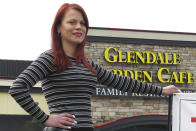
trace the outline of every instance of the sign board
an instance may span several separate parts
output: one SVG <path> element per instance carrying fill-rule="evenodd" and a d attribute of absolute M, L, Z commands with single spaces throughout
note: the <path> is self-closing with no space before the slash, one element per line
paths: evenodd
<path fill-rule="evenodd" d="M 196 131 L 196 93 L 178 93 L 173 95 L 172 102 L 170 106 L 172 106 L 171 111 L 170 109 L 170 113 L 172 116 L 172 126 L 170 130 L 171 131 Z"/>

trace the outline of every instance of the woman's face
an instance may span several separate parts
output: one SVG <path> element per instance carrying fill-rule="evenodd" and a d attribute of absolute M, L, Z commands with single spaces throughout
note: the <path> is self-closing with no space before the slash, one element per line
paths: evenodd
<path fill-rule="evenodd" d="M 74 9 L 69 9 L 68 11 L 63 18 L 60 26 L 58 29 L 58 33 L 60 33 L 62 38 L 61 37 L 63 44 L 74 44 L 76 45 L 82 43 L 83 39 L 84 40 L 86 33 L 87 29 L 86 28 L 84 19 L 82 15 L 78 10 Z"/>

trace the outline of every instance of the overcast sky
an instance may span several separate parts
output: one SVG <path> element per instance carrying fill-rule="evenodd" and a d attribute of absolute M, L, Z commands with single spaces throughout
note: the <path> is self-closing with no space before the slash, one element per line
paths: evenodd
<path fill-rule="evenodd" d="M 196 9 L 196 4 L 195 0 L 5 0 L 0 2 L 0 42 L 1 46 L 0 51 L 0 59 L 28 60 L 34 60 L 41 53 L 46 50 L 50 48 L 50 31 L 53 20 L 56 13 L 58 9 L 62 4 L 67 2 L 72 3 L 77 3 L 81 5 L 85 10 L 88 16 L 91 27 L 106 27 L 113 28 L 136 29 L 147 30 L 168 31 L 183 32 L 196 33 L 196 19 L 195 15 Z"/>

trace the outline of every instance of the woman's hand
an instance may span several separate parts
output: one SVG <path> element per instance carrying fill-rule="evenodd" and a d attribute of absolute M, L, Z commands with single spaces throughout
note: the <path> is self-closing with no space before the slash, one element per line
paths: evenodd
<path fill-rule="evenodd" d="M 174 93 L 181 93 L 181 90 L 175 86 L 173 85 L 168 85 L 170 86 L 163 87 L 162 94 L 163 95 L 170 95 Z"/>
<path fill-rule="evenodd" d="M 74 126 L 77 122 L 75 120 L 75 116 L 67 113 L 62 113 L 64 114 L 53 114 L 49 116 L 48 121 L 47 119 L 45 123 L 44 124 L 44 125 L 52 127 L 57 127 L 67 129 L 71 129 L 71 126 Z"/>

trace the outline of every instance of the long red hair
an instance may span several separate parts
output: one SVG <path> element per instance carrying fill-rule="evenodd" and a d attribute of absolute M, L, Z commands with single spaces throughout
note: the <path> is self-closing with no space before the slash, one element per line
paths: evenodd
<path fill-rule="evenodd" d="M 79 65 L 82 63 L 92 72 L 96 74 L 97 73 L 95 69 L 88 63 L 85 56 L 84 55 L 84 48 L 86 40 L 88 30 L 89 26 L 88 18 L 83 8 L 80 6 L 76 4 L 72 4 L 64 3 L 59 9 L 57 13 L 53 23 L 51 32 L 52 38 L 52 48 L 54 55 L 54 62 L 53 62 L 56 67 L 57 67 L 59 72 L 62 71 L 68 67 L 72 65 L 72 63 L 68 56 L 65 54 L 62 46 L 61 37 L 59 37 L 58 30 L 57 32 L 59 26 L 60 26 L 64 16 L 67 13 L 68 9 L 75 9 L 79 11 L 82 15 L 84 19 L 86 28 L 87 30 L 85 36 L 85 37 L 82 43 L 78 45 L 78 46 L 75 53 L 76 59 L 76 64 Z"/>

